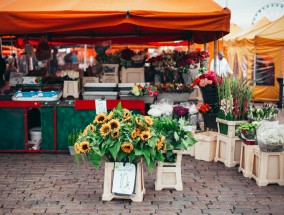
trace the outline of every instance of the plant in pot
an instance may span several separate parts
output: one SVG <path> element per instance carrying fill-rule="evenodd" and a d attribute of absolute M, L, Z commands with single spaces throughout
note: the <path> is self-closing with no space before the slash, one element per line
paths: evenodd
<path fill-rule="evenodd" d="M 74 146 L 76 142 L 77 138 L 78 140 L 79 135 L 81 132 L 76 129 L 71 132 L 73 133 L 69 133 L 68 136 L 68 146 L 70 154 L 71 155 L 75 155 L 75 151 Z"/>
<path fill-rule="evenodd" d="M 220 110 L 218 114 L 217 122 L 219 122 L 219 129 L 220 133 L 231 136 L 235 136 L 235 126 L 232 130 L 232 135 L 227 134 L 229 130 L 227 121 L 234 121 L 233 126 L 244 123 L 247 121 L 248 116 L 248 112 L 253 91 L 250 86 L 248 81 L 235 78 L 236 77 L 225 77 L 223 82 L 218 87 L 218 92 L 220 104 Z"/>

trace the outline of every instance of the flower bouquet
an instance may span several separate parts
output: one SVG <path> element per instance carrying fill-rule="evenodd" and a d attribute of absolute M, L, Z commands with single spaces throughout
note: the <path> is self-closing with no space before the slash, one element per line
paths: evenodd
<path fill-rule="evenodd" d="M 265 104 L 261 107 L 257 108 L 253 105 L 248 111 L 248 119 L 250 119 L 252 121 L 260 121 L 264 120 L 271 121 L 276 121 L 278 118 L 278 114 L 279 110 L 272 104 Z"/>
<path fill-rule="evenodd" d="M 131 92 L 132 94 L 136 96 L 151 96 L 149 97 L 157 96 L 158 94 L 158 90 L 156 86 L 153 86 L 149 84 L 147 84 L 143 86 L 139 84 L 136 84 L 132 87 Z"/>
<path fill-rule="evenodd" d="M 65 80 L 78 80 L 79 78 L 80 73 L 78 71 L 72 70 L 62 70 L 61 73 L 61 78 L 63 78 Z"/>
<path fill-rule="evenodd" d="M 250 145 L 255 145 L 256 143 L 256 130 L 258 126 L 258 124 L 256 123 L 245 123 L 238 125 L 236 128 L 236 134 L 245 144 Z"/>
<path fill-rule="evenodd" d="M 156 160 L 163 161 L 164 159 L 161 150 L 165 144 L 165 137 L 162 132 L 157 131 L 153 124 L 154 124 L 153 118 L 149 116 L 133 115 L 132 112 L 127 109 L 122 108 L 120 102 L 116 108 L 108 114 L 100 113 L 94 118 L 93 122 L 86 127 L 77 140 L 74 147 L 76 154 L 75 156 L 78 161 L 81 154 L 86 154 L 87 157 L 94 166 L 99 167 L 103 159 L 110 162 L 123 162 L 138 163 L 143 157 L 149 169 L 152 173 Z"/>

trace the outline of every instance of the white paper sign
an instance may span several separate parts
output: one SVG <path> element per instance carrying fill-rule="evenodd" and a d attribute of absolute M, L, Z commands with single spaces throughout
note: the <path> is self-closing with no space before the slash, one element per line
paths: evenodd
<path fill-rule="evenodd" d="M 134 194 L 135 188 L 136 171 L 136 167 L 135 165 L 130 163 L 126 163 L 124 167 L 123 162 L 115 162 L 113 179 L 112 192 L 113 193 L 119 195 L 130 195 Z"/>
<path fill-rule="evenodd" d="M 96 108 L 96 113 L 100 113 L 102 112 L 107 113 L 107 111 L 106 100 L 102 100 L 98 99 L 99 100 L 95 100 Z"/>

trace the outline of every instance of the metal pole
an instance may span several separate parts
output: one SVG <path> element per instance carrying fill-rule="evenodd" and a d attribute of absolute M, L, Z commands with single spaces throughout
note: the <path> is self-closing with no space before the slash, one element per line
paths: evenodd
<path fill-rule="evenodd" d="M 217 36 L 215 31 L 214 34 L 214 70 L 216 73 L 216 64 L 217 66 L 216 61 L 217 57 L 216 59 L 217 51 L 217 45 L 216 38 Z"/>

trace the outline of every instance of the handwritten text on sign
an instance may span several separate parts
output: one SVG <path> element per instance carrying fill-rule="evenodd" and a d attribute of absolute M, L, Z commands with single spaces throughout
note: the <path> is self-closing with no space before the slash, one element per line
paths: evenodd
<path fill-rule="evenodd" d="M 114 168 L 113 184 L 112 189 L 112 193 L 118 194 L 129 195 L 133 194 L 134 192 L 135 183 L 136 173 L 136 167 L 135 165 L 130 163 L 126 163 L 124 167 L 123 164 L 123 162 L 116 162 Z"/>
<path fill-rule="evenodd" d="M 99 100 L 95 100 L 96 108 L 96 113 L 102 113 L 100 112 L 107 113 L 106 100 L 102 100 L 98 99 Z"/>

